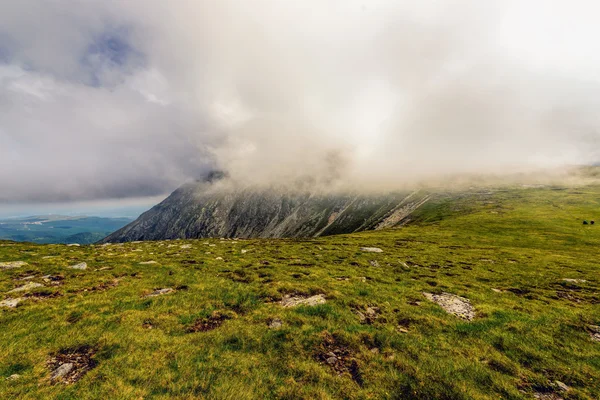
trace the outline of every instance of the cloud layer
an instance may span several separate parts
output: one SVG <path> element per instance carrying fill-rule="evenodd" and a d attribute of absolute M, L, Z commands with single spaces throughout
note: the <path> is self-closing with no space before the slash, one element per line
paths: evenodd
<path fill-rule="evenodd" d="M 147 0 L 109 1 L 26 0 L 0 3 L 0 202 L 66 201 L 163 195 L 189 179 L 199 178 L 215 167 L 226 170 L 235 181 L 253 184 L 304 180 L 331 185 L 394 185 L 451 173 L 500 172 L 599 161 L 600 52 L 595 40 L 600 31 L 592 17 L 600 11 L 593 1 L 571 1 L 567 5 L 513 1 L 367 1 L 171 1 Z"/>

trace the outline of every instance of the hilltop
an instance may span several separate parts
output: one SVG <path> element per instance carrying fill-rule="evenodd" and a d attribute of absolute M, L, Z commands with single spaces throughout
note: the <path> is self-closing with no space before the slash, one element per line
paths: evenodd
<path fill-rule="evenodd" d="M 307 239 L 216 239 L 153 241 L 84 246 L 44 245 L 0 242 L 0 290 L 4 307 L 0 307 L 0 398 L 39 399 L 123 398 L 312 399 L 346 398 L 491 399 L 596 399 L 600 397 L 600 309 L 598 250 L 600 243 L 600 225 L 583 225 L 581 221 L 598 219 L 600 211 L 600 186 L 485 189 L 432 198 L 411 213 L 411 223 L 400 228 Z"/>

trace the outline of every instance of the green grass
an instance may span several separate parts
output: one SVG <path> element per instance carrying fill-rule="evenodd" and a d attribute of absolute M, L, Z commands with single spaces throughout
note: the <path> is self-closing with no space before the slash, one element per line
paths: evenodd
<path fill-rule="evenodd" d="M 414 215 L 414 223 L 399 229 L 304 240 L 196 240 L 132 243 L 122 245 L 73 247 L 0 242 L 0 261 L 27 261 L 30 266 L 0 271 L 0 294 L 23 284 L 14 279 L 29 275 L 62 275 L 62 284 L 32 290 L 45 298 L 26 300 L 15 309 L 0 309 L 0 399 L 182 398 L 251 399 L 404 399 L 531 399 L 534 392 L 550 391 L 555 380 L 564 382 L 572 389 L 560 395 L 566 399 L 600 399 L 600 343 L 592 341 L 585 327 L 600 324 L 599 264 L 600 225 L 582 226 L 582 220 L 600 216 L 600 186 L 574 188 L 513 189 L 438 196 Z M 86 345 L 94 347 L 96 366 L 74 385 L 50 384 L 47 360 L 58 351 Z M 424 298 L 422 292 L 450 292 L 470 299 L 478 315 L 472 322 L 460 320 Z M 362 385 L 348 372 L 339 374 L 319 358 L 330 340 L 358 364 Z M 312 307 L 283 308 L 276 302 L 286 293 L 325 294 L 328 303 Z M 221 325 L 212 331 L 190 333 L 189 328 L 198 320 L 208 319 L 216 313 L 224 317 Z M 379 306 L 380 314 L 372 325 L 362 324 L 353 310 Z M 174 293 L 144 299 L 156 288 L 176 288 Z M 284 321 L 281 330 L 269 329 L 268 324 L 274 317 Z M 88 262 L 88 271 L 65 268 L 80 261 Z M 360 252 L 362 246 L 383 248 L 383 253 Z M 584 283 L 568 283 L 563 278 L 586 279 Z M 4 380 L 14 373 L 22 376 L 16 380 Z M 408 333 L 398 332 L 398 325 L 408 328 Z M 192 244 L 192 249 L 180 249 L 182 244 Z M 139 265 L 153 259 L 157 264 Z"/>

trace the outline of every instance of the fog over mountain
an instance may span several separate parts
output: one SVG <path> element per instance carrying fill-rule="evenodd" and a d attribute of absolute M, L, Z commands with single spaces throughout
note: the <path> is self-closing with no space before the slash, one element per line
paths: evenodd
<path fill-rule="evenodd" d="M 249 184 L 299 182 L 328 187 L 378 188 L 400 186 L 448 174 L 479 173 L 500 174 L 599 161 L 600 53 L 598 15 L 600 8 L 594 1 L 353 1 L 177 1 L 141 0 L 115 1 L 21 0 L 1 2 L 0 7 L 0 203 L 62 202 L 164 195 L 187 181 L 197 179 L 213 169 L 225 170 L 234 182 Z"/>

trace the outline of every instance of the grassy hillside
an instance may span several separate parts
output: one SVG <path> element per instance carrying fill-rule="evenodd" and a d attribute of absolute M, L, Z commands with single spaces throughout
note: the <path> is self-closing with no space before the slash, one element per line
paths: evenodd
<path fill-rule="evenodd" d="M 29 263 L 19 268 L 0 269 L 0 300 L 23 298 L 16 308 L 0 307 L 0 398 L 119 399 L 215 398 L 220 399 L 387 399 L 600 399 L 600 341 L 595 326 L 600 325 L 600 186 L 576 188 L 509 189 L 438 196 L 413 215 L 413 223 L 400 229 L 305 240 L 209 240 L 130 243 L 122 245 L 68 247 L 0 242 L 0 262 L 21 261 Z M 475 313 L 473 320 L 461 319 L 429 300 L 423 293 L 449 293 L 469 299 Z M 314 304 L 289 307 L 290 295 L 299 299 L 313 295 Z M 45 285 L 15 293 L 6 293 L 29 282 Z M 599 225 L 583 225 L 581 220 L 597 217 Z M 362 251 L 361 247 L 380 247 L 381 253 Z M 66 268 L 86 261 L 86 270 Z"/>

